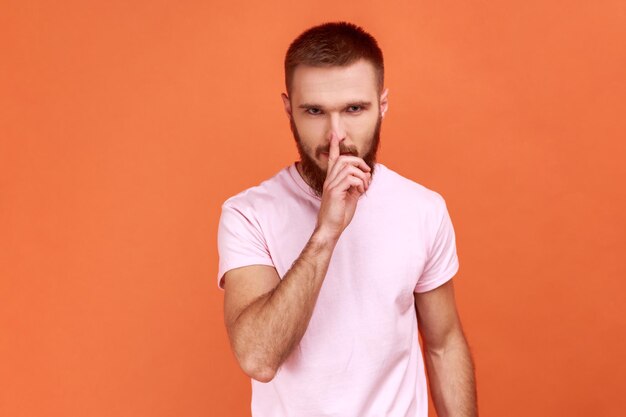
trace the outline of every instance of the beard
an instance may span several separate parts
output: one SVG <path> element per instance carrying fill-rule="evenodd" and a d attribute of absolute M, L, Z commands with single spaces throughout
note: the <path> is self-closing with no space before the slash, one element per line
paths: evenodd
<path fill-rule="evenodd" d="M 299 165 L 305 181 L 310 186 L 317 196 L 321 198 L 323 193 L 323 188 L 327 175 L 327 171 L 321 168 L 316 161 L 309 154 L 308 149 L 304 149 L 301 139 L 294 122 L 293 117 L 290 117 L 290 125 L 297 147 L 300 158 Z M 365 155 L 361 157 L 371 170 L 370 172 L 373 178 L 375 168 L 376 158 L 380 142 L 380 134 L 382 122 L 382 118 L 379 111 L 379 116 L 375 128 L 369 141 L 370 145 Z M 354 156 L 359 156 L 357 150 L 353 148 L 345 148 L 340 141 L 339 146 L 340 153 L 348 153 Z M 330 149 L 319 148 L 315 151 L 318 157 L 323 152 L 328 152 Z"/>

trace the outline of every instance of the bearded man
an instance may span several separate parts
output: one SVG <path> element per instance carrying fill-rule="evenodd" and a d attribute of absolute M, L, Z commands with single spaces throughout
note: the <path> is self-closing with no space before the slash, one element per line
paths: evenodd
<path fill-rule="evenodd" d="M 428 417 L 427 374 L 438 416 L 477 416 L 474 365 L 457 310 L 452 279 L 459 269 L 454 230 L 443 196 L 401 175 L 376 160 L 382 120 L 388 109 L 388 89 L 384 88 L 383 55 L 374 38 L 358 26 L 345 22 L 331 22 L 308 29 L 290 43 L 285 59 L 285 91 L 282 98 L 300 158 L 266 180 L 235 195 L 224 201 L 218 228 L 219 266 L 217 284 L 224 292 L 224 319 L 231 347 L 242 370 L 252 379 L 252 417 L 387 416 Z M 418 343 L 418 330 L 423 337 L 424 353 Z"/>

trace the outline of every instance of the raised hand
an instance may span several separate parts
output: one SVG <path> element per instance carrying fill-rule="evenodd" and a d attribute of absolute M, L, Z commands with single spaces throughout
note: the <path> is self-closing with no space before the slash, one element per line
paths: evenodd
<path fill-rule="evenodd" d="M 330 142 L 330 146 L 326 179 L 324 184 L 321 204 L 316 228 L 323 232 L 332 238 L 337 239 L 353 218 L 359 197 L 368 189 L 371 182 L 371 169 L 362 158 L 349 155 L 340 155 L 339 140 L 333 135 Z"/>

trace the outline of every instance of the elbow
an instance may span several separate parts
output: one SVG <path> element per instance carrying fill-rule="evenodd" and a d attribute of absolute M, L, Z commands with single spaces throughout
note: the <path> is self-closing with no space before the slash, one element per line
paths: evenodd
<path fill-rule="evenodd" d="M 450 351 L 456 351 L 460 349 L 467 349 L 467 343 L 462 332 L 450 333 L 447 337 L 446 337 L 433 343 L 432 341 L 426 340 L 424 342 L 426 349 L 426 351 L 431 357 L 442 358 Z"/>
<path fill-rule="evenodd" d="M 274 378 L 277 371 L 276 367 L 269 365 L 269 361 L 265 360 L 264 359 L 260 352 L 245 352 L 235 348 L 235 355 L 239 365 L 243 372 L 251 378 L 264 383 L 270 382 Z"/>
<path fill-rule="evenodd" d="M 275 377 L 278 367 L 272 365 L 274 363 L 264 350 L 259 348 L 257 341 L 246 339 L 235 333 L 234 330 L 230 334 L 233 351 L 239 365 L 243 372 L 251 378 L 264 383 L 270 382 Z"/>
<path fill-rule="evenodd" d="M 240 362 L 240 366 L 245 373 L 251 378 L 263 383 L 267 383 L 273 380 L 276 374 L 276 369 L 270 366 L 268 366 L 259 361 L 256 361 L 251 359 L 247 359 Z"/>

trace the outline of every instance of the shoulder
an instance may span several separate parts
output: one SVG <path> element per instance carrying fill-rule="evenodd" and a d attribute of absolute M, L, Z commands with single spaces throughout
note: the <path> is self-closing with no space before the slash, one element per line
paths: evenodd
<path fill-rule="evenodd" d="M 222 208 L 227 208 L 234 209 L 244 214 L 252 213 L 260 211 L 267 207 L 271 206 L 284 195 L 287 180 L 286 175 L 288 175 L 287 168 L 283 168 L 271 177 L 263 181 L 258 184 L 245 189 L 233 195 L 225 200 L 222 204 Z"/>
<path fill-rule="evenodd" d="M 416 204 L 422 211 L 429 212 L 436 214 L 440 214 L 442 210 L 445 210 L 446 205 L 444 197 L 438 192 L 429 188 L 422 184 L 382 164 L 378 163 L 378 167 L 384 180 L 383 188 L 392 196 L 396 196 L 406 200 L 405 203 L 412 204 Z"/>

